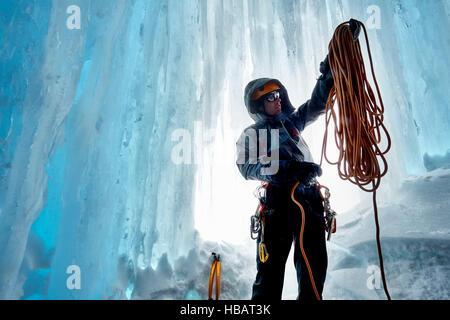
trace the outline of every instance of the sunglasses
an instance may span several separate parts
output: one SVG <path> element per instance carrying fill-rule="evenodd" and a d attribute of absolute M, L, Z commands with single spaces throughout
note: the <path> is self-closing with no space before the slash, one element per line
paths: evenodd
<path fill-rule="evenodd" d="M 279 97 L 280 99 L 280 92 L 278 91 L 274 91 L 270 93 L 265 97 L 265 100 L 269 102 L 273 102 L 277 100 Z"/>

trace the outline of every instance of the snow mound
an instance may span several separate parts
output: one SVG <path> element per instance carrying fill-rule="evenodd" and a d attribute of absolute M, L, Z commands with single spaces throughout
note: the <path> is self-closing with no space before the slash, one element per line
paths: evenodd
<path fill-rule="evenodd" d="M 379 203 L 379 217 L 381 229 L 381 242 L 388 289 L 393 299 L 450 299 L 450 279 L 448 275 L 450 271 L 450 221 L 448 217 L 450 201 L 450 169 L 439 169 L 422 176 L 409 177 L 403 183 L 394 202 L 384 203 L 381 195 Z M 385 297 L 382 287 L 374 287 L 369 283 L 373 266 L 379 265 L 375 236 L 375 226 L 372 208 L 364 208 L 354 214 L 344 212 L 343 216 L 353 216 L 338 228 L 338 232 L 328 245 L 329 259 L 329 272 L 323 296 L 328 299 L 372 299 Z"/>

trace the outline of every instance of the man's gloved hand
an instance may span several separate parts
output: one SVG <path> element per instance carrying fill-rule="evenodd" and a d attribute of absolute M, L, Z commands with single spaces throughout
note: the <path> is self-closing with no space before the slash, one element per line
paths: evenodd
<path fill-rule="evenodd" d="M 359 36 L 361 30 L 361 26 L 360 22 L 354 19 L 350 19 L 349 23 L 351 31 L 352 31 L 353 37 L 354 42 L 356 42 Z"/>
<path fill-rule="evenodd" d="M 321 74 L 321 76 L 317 79 L 320 80 L 325 80 L 328 82 L 333 81 L 333 79 L 332 74 L 330 70 L 330 66 L 328 58 L 328 53 L 325 58 L 320 64 L 319 70 Z"/>
<path fill-rule="evenodd" d="M 320 63 L 319 71 L 324 75 L 330 70 L 330 67 L 328 59 L 328 54 L 327 54 L 325 59 Z"/>
<path fill-rule="evenodd" d="M 307 184 L 314 178 L 322 175 L 322 170 L 320 166 L 314 163 L 308 162 L 299 162 L 293 160 L 290 164 L 289 169 L 289 173 L 296 181 Z"/>

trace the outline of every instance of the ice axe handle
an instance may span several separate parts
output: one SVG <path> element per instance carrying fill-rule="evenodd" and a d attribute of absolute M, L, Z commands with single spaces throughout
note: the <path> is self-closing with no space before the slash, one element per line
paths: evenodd
<path fill-rule="evenodd" d="M 333 233 L 335 217 L 334 218 L 334 214 L 331 218 L 328 228 L 327 242 L 328 241 L 330 241 L 332 233 Z"/>

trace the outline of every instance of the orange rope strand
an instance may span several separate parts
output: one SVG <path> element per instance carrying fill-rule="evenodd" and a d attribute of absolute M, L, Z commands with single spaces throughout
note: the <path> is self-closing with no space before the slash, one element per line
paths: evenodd
<path fill-rule="evenodd" d="M 317 300 L 321 300 L 320 296 L 316 287 L 314 279 L 310 265 L 305 252 L 304 249 L 303 242 L 303 238 L 305 222 L 305 214 L 303 206 L 294 198 L 294 194 L 295 190 L 299 184 L 299 182 L 297 182 L 291 191 L 291 198 L 294 203 L 300 208 L 301 212 L 302 220 L 300 234 L 299 239 L 299 243 L 301 251 L 303 258 L 308 270 L 313 289 L 315 293 L 316 297 Z"/>

